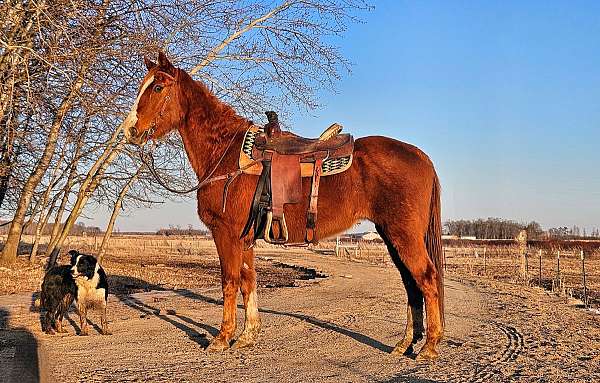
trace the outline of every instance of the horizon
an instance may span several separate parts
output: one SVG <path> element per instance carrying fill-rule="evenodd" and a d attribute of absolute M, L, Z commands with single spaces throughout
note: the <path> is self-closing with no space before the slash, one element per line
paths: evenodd
<path fill-rule="evenodd" d="M 600 178 L 594 164 L 599 158 L 595 145 L 600 137 L 600 110 L 594 101 L 600 99 L 600 41 L 599 3 L 578 2 L 545 4 L 537 3 L 465 4 L 462 8 L 450 3 L 423 4 L 396 2 L 375 5 L 375 10 L 358 15 L 364 22 L 351 25 L 345 36 L 337 41 L 348 59 L 353 62 L 352 74 L 342 76 L 335 93 L 323 91 L 319 95 L 324 107 L 312 112 L 297 112 L 286 122 L 300 135 L 317 136 L 323 128 L 335 121 L 357 137 L 376 134 L 389 136 L 416 145 L 433 159 L 441 181 L 443 220 L 497 217 L 523 222 L 537 221 L 545 228 L 576 225 L 589 231 L 600 226 L 599 216 Z M 116 228 L 127 231 L 156 230 L 169 224 L 202 227 L 196 213 L 196 203 L 193 199 L 182 203 L 168 201 L 155 209 L 137 209 L 118 218 Z M 87 209 L 85 223 L 105 227 L 109 214 L 102 206 Z M 363 223 L 353 230 L 370 226 Z"/>

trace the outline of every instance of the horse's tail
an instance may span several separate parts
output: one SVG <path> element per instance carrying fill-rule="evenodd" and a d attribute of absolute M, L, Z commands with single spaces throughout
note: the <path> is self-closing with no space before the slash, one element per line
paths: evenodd
<path fill-rule="evenodd" d="M 444 283 L 443 279 L 444 265 L 444 261 L 441 234 L 442 230 L 441 223 L 441 213 L 440 190 L 440 186 L 438 176 L 434 172 L 434 180 L 432 190 L 430 205 L 429 222 L 425 239 L 427 251 L 431 259 L 435 266 L 438 275 L 437 282 L 439 309 L 442 323 L 445 323 L 444 318 Z"/>

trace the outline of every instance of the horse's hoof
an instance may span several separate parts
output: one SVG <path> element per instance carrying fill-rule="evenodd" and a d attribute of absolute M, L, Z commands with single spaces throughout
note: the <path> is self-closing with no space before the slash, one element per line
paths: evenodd
<path fill-rule="evenodd" d="M 426 345 L 425 345 L 417 355 L 416 360 L 419 361 L 423 361 L 432 360 L 436 359 L 439 355 L 439 352 L 434 348 L 436 347 L 430 347 Z"/>
<path fill-rule="evenodd" d="M 405 342 L 402 342 L 397 344 L 390 354 L 392 355 L 401 356 L 405 356 L 412 355 L 414 352 L 413 344 L 411 343 L 406 344 Z"/>
<path fill-rule="evenodd" d="M 226 350 L 230 348 L 229 342 L 219 337 L 216 338 L 215 337 L 211 343 L 210 343 L 206 349 L 206 351 L 211 352 L 221 352 Z"/>
<path fill-rule="evenodd" d="M 83 331 L 80 331 L 78 335 L 81 336 L 89 336 L 89 331 L 87 330 Z"/>
<path fill-rule="evenodd" d="M 236 349 L 249 348 L 254 346 L 256 342 L 256 336 L 252 337 L 253 336 L 246 336 L 242 334 L 233 345 L 233 349 Z"/>
<path fill-rule="evenodd" d="M 100 333 L 102 335 L 112 335 L 112 332 L 108 330 L 101 330 Z"/>

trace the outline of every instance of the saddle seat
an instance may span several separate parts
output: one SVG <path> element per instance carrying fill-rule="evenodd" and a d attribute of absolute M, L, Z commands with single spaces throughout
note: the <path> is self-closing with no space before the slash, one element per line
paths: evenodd
<path fill-rule="evenodd" d="M 316 139 L 302 137 L 290 132 L 281 132 L 280 136 L 269 138 L 265 135 L 258 136 L 255 143 L 256 149 L 262 151 L 267 150 L 271 150 L 283 155 L 300 155 L 326 151 L 332 152 L 337 150 L 350 143 L 353 137 L 349 134 L 339 134 L 343 127 L 337 123 L 332 125 L 322 133 L 320 137 Z"/>

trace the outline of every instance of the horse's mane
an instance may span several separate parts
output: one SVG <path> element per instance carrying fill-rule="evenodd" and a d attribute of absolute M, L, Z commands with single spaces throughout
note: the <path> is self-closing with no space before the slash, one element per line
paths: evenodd
<path fill-rule="evenodd" d="M 218 99 L 212 92 L 203 82 L 192 79 L 190 75 L 181 69 L 180 71 L 182 90 L 189 102 L 194 104 L 189 106 L 189 118 L 199 124 L 196 128 L 203 130 L 204 134 L 208 133 L 218 141 L 222 138 L 238 131 L 245 131 L 250 123 L 247 119 L 237 114 L 235 110 L 228 104 Z"/>

